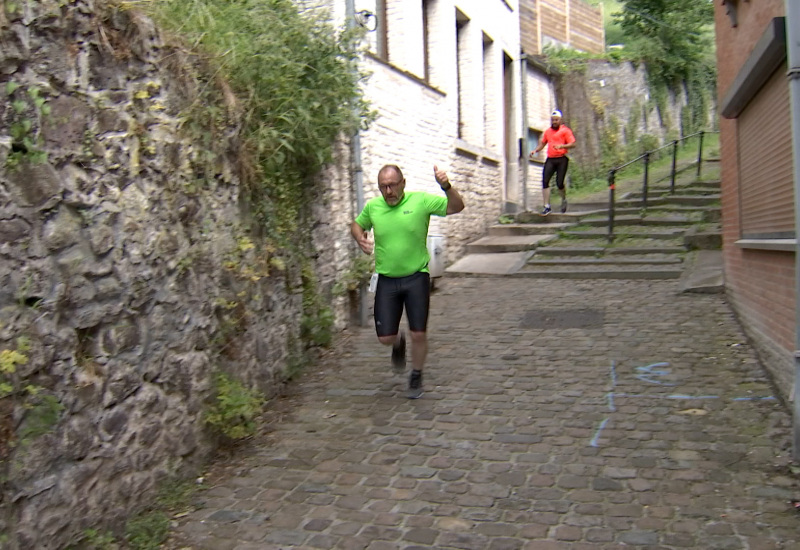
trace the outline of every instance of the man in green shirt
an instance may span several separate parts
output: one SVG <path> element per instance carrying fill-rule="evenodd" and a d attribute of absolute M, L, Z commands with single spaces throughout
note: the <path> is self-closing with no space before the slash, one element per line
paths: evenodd
<path fill-rule="evenodd" d="M 409 398 L 416 399 L 422 395 L 422 372 L 427 354 L 427 325 L 430 295 L 429 254 L 427 248 L 427 234 L 431 215 L 443 216 L 458 213 L 464 209 L 464 203 L 456 189 L 452 186 L 446 173 L 434 166 L 435 179 L 445 193 L 445 197 L 425 192 L 405 192 L 405 180 L 399 166 L 386 164 L 378 173 L 378 184 L 381 195 L 368 201 L 361 212 L 351 224 L 351 234 L 365 254 L 375 253 L 375 268 L 379 276 L 375 297 L 374 316 L 377 335 L 381 343 L 393 346 L 392 361 L 396 371 L 402 372 L 405 366 L 405 334 L 399 328 L 404 306 L 406 312 L 412 344 L 412 369 L 409 379 Z M 374 235 L 374 242 L 368 237 L 371 229 Z"/>

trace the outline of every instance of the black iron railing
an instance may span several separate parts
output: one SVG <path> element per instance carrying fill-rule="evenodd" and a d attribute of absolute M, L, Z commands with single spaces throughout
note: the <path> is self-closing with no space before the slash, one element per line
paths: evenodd
<path fill-rule="evenodd" d="M 608 240 L 612 242 L 614 238 L 615 200 L 616 178 L 618 172 L 641 161 L 643 164 L 642 209 L 646 210 L 648 203 L 648 190 L 651 158 L 657 153 L 670 147 L 672 148 L 672 157 L 671 170 L 669 175 L 670 181 L 670 194 L 674 194 L 675 188 L 676 175 L 687 167 L 679 170 L 677 165 L 678 149 L 679 143 L 684 142 L 692 138 L 698 137 L 698 151 L 696 165 L 696 175 L 700 178 L 703 161 L 703 138 L 706 133 L 718 133 L 718 131 L 700 131 L 669 143 L 661 147 L 644 153 L 638 157 L 626 163 L 610 169 L 608 175 L 609 201 L 608 214 L 609 212 Z"/>

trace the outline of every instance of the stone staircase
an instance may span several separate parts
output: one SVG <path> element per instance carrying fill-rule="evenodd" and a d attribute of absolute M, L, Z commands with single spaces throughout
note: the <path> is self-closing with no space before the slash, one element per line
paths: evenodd
<path fill-rule="evenodd" d="M 534 212 L 523 212 L 516 215 L 513 223 L 493 225 L 486 236 L 468 244 L 466 255 L 445 270 L 446 276 L 499 276 L 571 279 L 673 279 L 683 277 L 687 266 L 698 263 L 698 250 L 718 255 L 721 247 L 719 193 L 720 182 L 716 180 L 698 180 L 694 175 L 685 174 L 676 181 L 674 193 L 670 192 L 669 181 L 652 183 L 647 193 L 647 205 L 645 209 L 641 190 L 621 194 L 616 201 L 613 240 L 608 238 L 608 201 L 570 202 L 568 213 L 542 216 Z M 708 258 L 704 257 L 702 263 L 708 263 Z"/>

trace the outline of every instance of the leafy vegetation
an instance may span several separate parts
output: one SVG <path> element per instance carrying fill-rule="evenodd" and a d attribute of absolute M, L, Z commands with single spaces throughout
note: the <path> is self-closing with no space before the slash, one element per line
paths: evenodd
<path fill-rule="evenodd" d="M 667 90 L 685 86 L 689 102 L 681 116 L 681 124 L 684 134 L 689 134 L 703 128 L 716 80 L 716 64 L 713 34 L 713 2 L 701 0 L 619 0 L 620 8 L 612 17 L 624 33 L 626 50 L 642 60 L 646 65 L 652 89 L 655 93 L 657 103 L 663 103 Z"/>
<path fill-rule="evenodd" d="M 621 10 L 613 15 L 613 20 L 619 24 L 626 38 L 626 48 L 633 50 L 647 63 L 648 71 L 654 79 L 670 86 L 691 80 L 697 73 L 714 67 L 713 58 L 709 58 L 708 53 L 714 51 L 711 27 L 713 23 L 713 3 L 701 0 L 620 0 Z"/>
<path fill-rule="evenodd" d="M 249 160 L 243 168 L 247 192 L 246 197 L 259 225 L 282 247 L 289 246 L 298 229 L 304 207 L 314 198 L 314 177 L 332 156 L 332 146 L 340 133 L 353 131 L 370 119 L 371 115 L 358 85 L 365 76 L 358 72 L 356 63 L 361 30 L 336 31 L 326 21 L 326 14 L 309 10 L 301 14 L 292 0 L 151 0 L 147 5 L 152 15 L 166 28 L 181 36 L 182 44 L 191 44 L 196 53 L 208 60 L 214 78 L 206 93 L 189 116 L 189 125 L 209 143 L 218 138 L 230 121 L 221 105 L 232 103 L 242 125 L 241 157 Z"/>
<path fill-rule="evenodd" d="M 50 114 L 50 106 L 46 101 L 38 87 L 26 87 L 14 81 L 8 81 L 5 86 L 6 101 L 11 107 L 9 133 L 12 139 L 12 148 L 6 160 L 6 167 L 11 170 L 16 169 L 26 160 L 33 163 L 44 162 L 48 156 L 41 148 L 43 139 L 39 133 L 40 119 Z"/>
<path fill-rule="evenodd" d="M 221 434 L 233 440 L 242 439 L 253 435 L 256 430 L 256 419 L 261 413 L 265 398 L 259 391 L 249 389 L 242 383 L 223 372 L 217 372 L 214 379 L 216 400 L 213 405 L 209 407 L 205 414 L 205 422 Z"/>
<path fill-rule="evenodd" d="M 649 82 L 650 98 L 646 107 L 657 109 L 667 130 L 667 141 L 689 135 L 705 129 L 716 81 L 716 64 L 713 40 L 713 4 L 705 0 L 594 0 L 594 5 L 603 5 L 606 42 L 619 47 L 610 48 L 602 55 L 590 54 L 560 47 L 547 47 L 544 52 L 550 65 L 562 73 L 583 72 L 589 59 L 602 59 L 614 63 L 626 61 L 636 64 L 642 63 L 646 68 Z M 625 121 L 606 114 L 603 102 L 589 99 L 596 116 L 605 119 L 600 138 L 600 162 L 595 166 L 574 164 L 570 168 L 572 185 L 576 188 L 596 190 L 604 184 L 607 170 L 633 159 L 646 152 L 658 149 L 659 139 L 649 134 L 638 135 L 642 104 L 635 105 Z M 667 106 L 670 91 L 686 96 L 688 102 L 681 110 L 678 121 L 673 119 Z"/>
<path fill-rule="evenodd" d="M 338 295 L 343 295 L 349 292 L 357 290 L 363 284 L 368 282 L 374 269 L 374 257 L 361 254 L 357 254 L 351 261 L 349 268 L 340 276 L 332 293 Z"/>
<path fill-rule="evenodd" d="M 0 399 L 7 399 L 11 401 L 9 407 L 19 406 L 26 412 L 23 420 L 13 437 L 18 438 L 21 443 L 27 443 L 31 440 L 50 432 L 57 423 L 64 407 L 56 397 L 45 392 L 42 387 L 29 382 L 18 374 L 17 368 L 28 363 L 27 353 L 31 347 L 30 341 L 26 336 L 21 336 L 16 339 L 16 349 L 0 349 Z M 18 442 L 14 440 L 2 441 L 0 447 L 13 446 Z M 4 433 L 4 437 L 12 437 L 12 433 Z"/>
<path fill-rule="evenodd" d="M 303 292 L 303 315 L 301 321 L 301 335 L 305 341 L 317 346 L 328 346 L 332 343 L 334 318 L 331 308 L 322 301 L 318 286 L 318 280 L 310 264 L 306 264 L 302 270 Z"/>
<path fill-rule="evenodd" d="M 573 200 L 585 200 L 590 196 L 607 193 L 608 183 L 608 171 L 592 172 L 586 170 L 587 179 L 579 180 L 574 174 L 570 176 L 570 195 Z M 647 149 L 654 152 L 651 156 L 649 162 L 649 181 L 654 182 L 660 181 L 668 177 L 672 167 L 672 148 L 669 144 L 658 149 Z M 677 170 L 695 169 L 698 154 L 699 136 L 695 136 L 678 144 L 676 159 Z M 638 189 L 642 186 L 643 164 L 643 159 L 619 171 L 616 175 L 616 186 L 619 190 Z M 708 132 L 703 135 L 703 158 L 707 159 L 718 155 L 719 145 L 719 133 Z M 714 173 L 711 177 L 715 179 L 719 175 Z M 699 179 L 706 179 L 705 172 Z M 570 166 L 571 174 L 574 166 Z M 635 156 L 628 160 L 635 160 Z M 643 153 L 637 153 L 637 157 Z M 580 170 L 578 165 L 576 172 Z"/>

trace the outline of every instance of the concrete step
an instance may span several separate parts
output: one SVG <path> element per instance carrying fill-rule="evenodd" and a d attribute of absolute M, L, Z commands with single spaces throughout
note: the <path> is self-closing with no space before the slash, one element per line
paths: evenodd
<path fill-rule="evenodd" d="M 540 266 L 528 264 L 517 272 L 509 275 L 513 277 L 545 279 L 553 278 L 560 279 L 649 279 L 653 280 L 674 279 L 680 278 L 683 273 L 683 268 L 659 266 L 649 266 L 611 267 L 586 265 L 582 266 L 571 266 L 566 269 L 560 266 Z"/>
<path fill-rule="evenodd" d="M 598 267 L 611 266 L 631 266 L 640 265 L 644 266 L 669 265 L 680 265 L 683 261 L 681 257 L 675 256 L 652 254 L 654 255 L 644 255 L 633 257 L 625 257 L 621 256 L 611 257 L 587 258 L 561 257 L 538 257 L 535 255 L 528 260 L 527 265 L 532 266 L 561 266 L 565 268 L 575 266 L 594 266 Z"/>
<path fill-rule="evenodd" d="M 565 247 L 547 246 L 536 249 L 535 254 L 537 257 L 550 256 L 572 257 L 577 256 L 600 256 L 653 254 L 681 254 L 686 252 L 686 248 L 682 246 L 648 247 L 630 247 L 626 248 L 608 247 Z"/>
<path fill-rule="evenodd" d="M 554 204 L 552 212 L 546 216 L 541 214 L 539 210 L 519 212 L 514 217 L 515 222 L 519 224 L 538 223 L 572 223 L 586 216 L 601 214 L 608 211 L 608 200 L 586 203 L 574 203 L 570 202 L 566 213 L 560 213 L 559 208 L 559 204 Z"/>
<path fill-rule="evenodd" d="M 515 273 L 522 268 L 533 253 L 533 251 L 523 251 L 521 252 L 478 254 L 467 254 L 450 266 L 445 271 L 445 276 L 452 276 L 461 277 L 468 276 L 490 276 L 507 275 Z"/>
<path fill-rule="evenodd" d="M 660 219 L 667 215 L 685 215 L 686 219 L 693 220 L 692 223 L 717 223 L 721 221 L 721 208 L 717 206 L 684 206 L 662 205 L 648 208 L 646 219 Z M 641 206 L 637 207 L 633 207 L 619 208 L 615 209 L 615 221 L 621 217 L 626 216 L 640 217 L 642 210 Z M 584 224 L 601 225 L 597 220 L 602 220 L 603 225 L 608 223 L 608 212 L 604 212 L 581 219 L 580 222 Z"/>
<path fill-rule="evenodd" d="M 647 203 L 648 207 L 654 207 L 668 204 L 679 205 L 706 206 L 718 206 L 720 199 L 720 194 L 711 194 L 702 196 L 680 195 L 671 195 L 667 197 L 648 197 Z M 642 205 L 642 200 L 640 196 L 637 198 L 625 198 L 616 201 L 615 207 L 634 207 Z"/>
<path fill-rule="evenodd" d="M 623 226 L 619 227 L 615 224 L 614 234 L 616 238 L 625 237 L 631 237 L 647 239 L 655 239 L 657 240 L 681 238 L 688 229 L 682 228 L 667 230 L 657 231 L 644 228 L 640 231 L 628 231 L 631 229 L 640 229 L 635 226 Z M 607 228 L 598 228 L 581 231 L 564 231 L 560 234 L 564 237 L 576 239 L 595 239 L 607 236 Z"/>
<path fill-rule="evenodd" d="M 535 249 L 542 244 L 556 239 L 558 235 L 552 234 L 545 234 L 541 235 L 522 235 L 500 236 L 487 236 L 474 241 L 466 246 L 466 250 L 467 254 L 504 253 L 511 252 L 517 252 Z"/>
<path fill-rule="evenodd" d="M 648 188 L 648 198 L 668 198 L 674 196 L 679 196 L 704 197 L 720 194 L 719 189 L 697 188 L 688 188 L 676 189 L 675 193 L 672 193 L 669 188 L 657 187 L 659 188 Z M 634 191 L 625 194 L 623 198 L 641 198 L 643 194 L 641 191 Z"/>
<path fill-rule="evenodd" d="M 499 237 L 510 236 L 550 234 L 571 227 L 575 223 L 516 223 L 514 224 L 497 224 L 490 227 L 488 236 Z"/>
<path fill-rule="evenodd" d="M 720 210 L 720 206 L 716 205 L 700 205 L 662 204 L 651 205 L 648 200 L 648 204 L 647 213 L 665 212 L 670 213 L 682 213 L 705 212 L 709 211 Z M 635 206 L 616 207 L 614 211 L 618 214 L 623 213 L 631 213 L 638 214 L 641 210 L 641 201 L 638 201 L 639 204 Z M 603 211 L 607 213 L 607 210 Z"/>
<path fill-rule="evenodd" d="M 715 180 L 693 181 L 689 182 L 676 180 L 674 187 L 676 194 L 683 194 L 682 191 L 686 190 L 688 194 L 695 191 L 699 192 L 718 191 L 721 187 L 721 180 Z M 648 190 L 660 190 L 669 192 L 673 186 L 668 178 L 654 182 L 651 180 L 648 186 Z"/>
<path fill-rule="evenodd" d="M 693 220 L 686 216 L 681 216 L 675 215 L 667 217 L 648 216 L 644 218 L 640 216 L 622 215 L 615 215 L 614 222 L 615 226 L 635 225 L 642 226 L 660 227 L 681 226 L 692 226 L 701 220 Z M 609 222 L 607 217 L 605 218 L 599 218 L 582 220 L 580 224 L 595 227 L 607 227 Z"/>
<path fill-rule="evenodd" d="M 626 255 L 649 254 L 656 254 L 660 253 L 669 254 L 680 254 L 686 252 L 686 248 L 681 246 L 666 246 L 662 247 L 630 247 L 608 248 L 606 251 L 606 255 Z"/>

